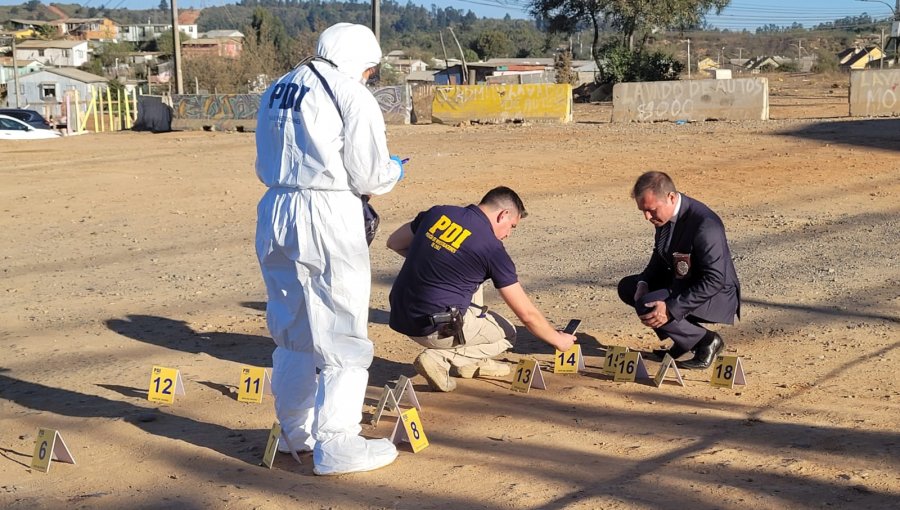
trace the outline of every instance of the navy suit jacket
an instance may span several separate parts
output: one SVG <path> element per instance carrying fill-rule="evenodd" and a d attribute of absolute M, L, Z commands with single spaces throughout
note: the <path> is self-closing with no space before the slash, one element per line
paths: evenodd
<path fill-rule="evenodd" d="M 663 257 L 655 249 L 647 266 L 638 278 L 648 283 L 650 290 L 668 288 L 672 295 L 665 301 L 669 315 L 675 320 L 682 320 L 689 315 L 709 322 L 733 324 L 735 315 L 740 316 L 740 287 L 727 242 L 724 226 L 720 218 L 704 204 L 681 193 L 682 203 L 670 239 L 670 243 Z M 673 253 L 690 253 L 690 262 L 686 274 L 677 274 Z M 656 228 L 656 237 L 660 236 L 660 229 Z"/>

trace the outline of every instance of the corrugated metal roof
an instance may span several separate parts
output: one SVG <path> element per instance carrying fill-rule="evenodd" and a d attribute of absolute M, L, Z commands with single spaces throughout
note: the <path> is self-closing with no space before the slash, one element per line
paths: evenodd
<path fill-rule="evenodd" d="M 26 67 L 35 63 L 42 64 L 40 61 L 28 59 L 17 59 L 15 63 L 20 67 Z M 13 57 L 0 57 L 0 65 L 11 66 L 13 65 Z"/>
<path fill-rule="evenodd" d="M 17 44 L 17 49 L 34 49 L 57 48 L 71 49 L 83 45 L 87 45 L 86 41 L 54 40 L 30 40 Z"/>
<path fill-rule="evenodd" d="M 99 82 L 106 83 L 109 79 L 74 68 L 66 68 L 62 67 L 60 68 L 44 68 L 39 72 L 48 72 L 80 81 L 84 83 L 95 83 Z"/>

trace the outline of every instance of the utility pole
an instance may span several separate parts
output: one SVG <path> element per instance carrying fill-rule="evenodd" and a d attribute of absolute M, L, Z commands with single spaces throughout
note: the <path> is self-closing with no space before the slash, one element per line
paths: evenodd
<path fill-rule="evenodd" d="M 374 33 L 376 39 L 380 44 L 380 0 L 372 0 L 372 29 Z"/>
<path fill-rule="evenodd" d="M 183 80 L 183 76 L 181 66 L 181 61 L 180 40 L 178 20 L 177 5 L 176 0 L 171 0 L 172 21 L 173 39 L 174 46 L 173 51 L 174 68 L 176 84 L 176 93 L 180 95 L 184 93 Z"/>
<path fill-rule="evenodd" d="M 682 42 L 686 42 L 687 44 L 687 61 L 688 79 L 691 79 L 691 54 L 690 50 L 691 42 L 690 38 L 683 40 L 680 41 Z"/>
<path fill-rule="evenodd" d="M 736 49 L 740 50 L 739 51 L 739 60 L 742 60 L 742 50 L 745 48 L 740 47 Z"/>
<path fill-rule="evenodd" d="M 15 102 L 16 108 L 20 108 L 20 97 L 19 80 L 18 65 L 16 55 L 16 36 L 14 35 L 12 36 L 13 68 L 14 81 L 15 93 Z"/>
<path fill-rule="evenodd" d="M 449 65 L 447 53 L 445 46 L 442 31 L 443 30 L 439 31 L 439 35 L 445 63 L 445 70 L 449 69 Z M 449 79 L 449 74 L 448 76 L 448 81 Z"/>
<path fill-rule="evenodd" d="M 462 63 L 463 72 L 462 81 L 465 84 L 469 84 L 468 70 L 466 60 L 460 44 L 452 28 L 453 27 L 447 27 L 455 41 L 459 51 Z"/>

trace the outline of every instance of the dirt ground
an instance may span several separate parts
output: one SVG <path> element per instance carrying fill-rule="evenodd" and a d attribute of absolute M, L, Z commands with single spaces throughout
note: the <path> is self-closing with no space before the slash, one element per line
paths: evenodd
<path fill-rule="evenodd" d="M 265 328 L 263 285 L 253 251 L 255 204 L 264 191 L 253 173 L 253 134 L 196 132 L 95 134 L 49 141 L 0 142 L 2 282 L 0 295 L 0 508 L 232 508 L 554 509 L 559 508 L 897 508 L 900 504 L 900 392 L 896 382 L 900 357 L 900 119 L 847 119 L 847 77 L 784 76 L 771 81 L 773 121 L 761 122 L 609 124 L 610 105 L 578 104 L 575 123 L 567 125 L 391 126 L 388 134 L 391 151 L 411 158 L 407 177 L 393 193 L 372 200 L 384 220 L 372 252 L 371 337 L 377 347 L 363 419 L 367 422 L 382 386 L 402 374 L 412 376 L 417 345 L 386 327 L 389 288 L 402 260 L 383 246 L 389 232 L 435 203 L 470 204 L 496 184 L 517 189 L 531 214 L 506 242 L 526 289 L 551 321 L 560 326 L 579 317 L 587 370 L 580 375 L 545 374 L 549 389 L 512 393 L 506 380 L 461 380 L 454 394 L 431 393 L 419 376 L 413 378 L 423 408 L 422 422 L 431 446 L 414 455 L 406 445 L 395 463 L 379 471 L 336 477 L 314 477 L 310 457 L 278 456 L 272 471 L 258 466 L 274 416 L 270 396 L 260 405 L 239 403 L 235 396 L 241 364 L 270 366 L 273 346 Z M 652 248 L 652 230 L 627 194 L 636 175 L 648 169 L 666 169 L 684 192 L 709 204 L 724 220 L 743 289 L 743 320 L 720 328 L 729 354 L 742 356 L 748 384 L 726 390 L 709 386 L 710 371 L 684 371 L 686 386 L 617 383 L 599 374 L 605 345 L 623 345 L 643 351 L 660 345 L 616 297 L 617 279 L 642 269 Z M 29 469 L 38 427 L 59 429 L 78 464 L 53 463 L 48 474 Z M 186 394 L 169 407 L 145 399 L 152 365 L 177 367 L 185 379 Z M 520 340 L 505 361 L 534 356 L 548 369 L 554 354 L 520 327 Z M 393 417 L 363 431 L 372 438 L 389 435 Z M 489 291 L 488 304 L 511 317 L 494 290 Z"/>

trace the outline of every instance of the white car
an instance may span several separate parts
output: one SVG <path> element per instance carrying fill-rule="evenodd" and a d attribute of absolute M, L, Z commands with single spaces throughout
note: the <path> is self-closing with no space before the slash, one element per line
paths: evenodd
<path fill-rule="evenodd" d="M 54 130 L 42 129 L 38 129 L 10 116 L 0 115 L 0 140 L 46 139 L 62 137 L 61 133 Z"/>

